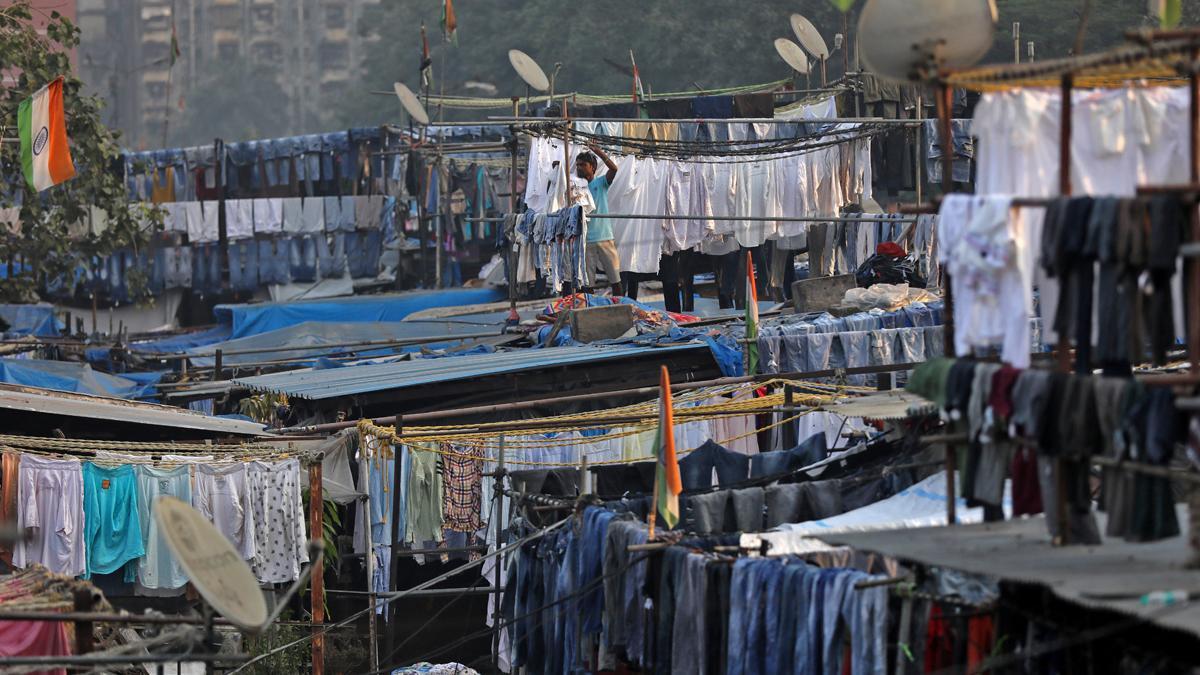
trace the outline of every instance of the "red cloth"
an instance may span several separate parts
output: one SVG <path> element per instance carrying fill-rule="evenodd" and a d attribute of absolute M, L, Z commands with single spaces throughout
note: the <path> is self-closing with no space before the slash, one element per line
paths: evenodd
<path fill-rule="evenodd" d="M 890 241 L 877 244 L 876 254 L 898 257 L 903 257 L 907 254 L 900 245 Z"/>
<path fill-rule="evenodd" d="M 992 617 L 987 615 L 982 615 L 969 618 L 967 628 L 968 635 L 967 656 L 967 664 L 968 672 L 975 673 L 985 673 L 990 671 L 980 671 L 979 667 L 992 651 L 994 636 L 994 626 Z"/>
<path fill-rule="evenodd" d="M 988 403 L 998 418 L 1007 419 L 1011 416 L 1013 408 L 1011 397 L 1012 388 L 1022 371 L 1008 366 L 1004 366 L 993 374 L 991 385 L 991 391 Z"/>
<path fill-rule="evenodd" d="M 63 622 L 45 621 L 0 621 L 0 658 L 20 656 L 65 656 L 73 653 L 67 631 L 67 624 Z M 37 671 L 37 675 L 65 675 L 65 669 L 54 669 L 43 671 Z"/>
<path fill-rule="evenodd" d="M 951 670 L 955 668 L 955 656 L 954 641 L 950 623 L 937 604 L 932 604 L 927 629 L 924 670 L 929 673 Z"/>
<path fill-rule="evenodd" d="M 1015 453 L 1010 467 L 1012 504 L 1012 517 L 1035 514 L 1043 512 L 1043 506 L 1038 475 L 1038 469 L 1036 453 L 1029 447 L 1019 447 Z"/>

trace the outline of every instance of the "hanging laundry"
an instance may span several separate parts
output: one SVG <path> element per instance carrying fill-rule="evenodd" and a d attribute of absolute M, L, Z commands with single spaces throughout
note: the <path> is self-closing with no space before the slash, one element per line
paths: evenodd
<path fill-rule="evenodd" d="M 405 533 L 405 544 L 420 546 L 426 541 L 441 542 L 443 538 L 442 527 L 444 519 L 442 509 L 442 476 L 438 469 L 439 454 L 424 450 L 411 451 L 411 472 L 406 485 L 406 501 L 407 521 Z"/>
<path fill-rule="evenodd" d="M 136 467 L 137 483 L 138 512 L 145 552 L 138 565 L 138 583 L 143 587 L 151 589 L 174 589 L 183 587 L 189 580 L 182 567 L 170 552 L 165 536 L 159 529 L 158 522 L 154 517 L 155 502 L 160 497 L 168 495 L 191 505 L 191 480 L 189 466 L 183 466 L 172 469 L 165 469 L 140 464 Z"/>
<path fill-rule="evenodd" d="M 289 459 L 275 462 L 250 462 L 245 466 L 246 488 L 253 518 L 255 553 L 249 564 L 256 577 L 261 583 L 283 583 L 293 581 L 299 577 L 301 565 L 308 562 L 306 527 L 306 515 L 302 504 L 299 459 Z"/>
<path fill-rule="evenodd" d="M 141 524 L 138 510 L 137 479 L 132 466 L 104 467 L 86 461 L 82 466 L 84 519 L 86 526 L 84 540 L 87 553 L 87 567 L 83 577 L 88 578 L 95 574 L 109 574 L 124 569 L 124 581 L 128 583 L 136 579 L 139 558 L 145 555 Z"/>
<path fill-rule="evenodd" d="M 256 557 L 256 511 L 252 506 L 252 498 L 248 488 L 246 465 L 238 464 L 221 466 L 200 464 L 195 466 L 195 477 L 193 505 L 225 536 L 244 559 L 250 560 Z"/>
<path fill-rule="evenodd" d="M 87 559 L 82 466 L 79 461 L 49 459 L 25 454 L 20 457 L 17 515 L 17 527 L 28 532 L 29 537 L 17 540 L 13 554 L 13 565 L 22 568 L 34 563 L 41 564 L 52 572 L 79 577 L 88 571 Z"/>

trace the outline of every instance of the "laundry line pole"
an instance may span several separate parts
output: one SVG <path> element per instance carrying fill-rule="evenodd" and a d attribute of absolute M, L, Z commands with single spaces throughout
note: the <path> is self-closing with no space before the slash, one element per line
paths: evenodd
<path fill-rule="evenodd" d="M 889 119 L 870 117 L 835 118 L 708 118 L 620 118 L 574 117 L 570 121 L 581 122 L 639 123 L 645 124 L 660 123 L 695 124 L 724 123 L 779 124 L 872 124 L 889 126 L 906 127 L 918 126 L 923 123 L 919 120 Z M 523 122 L 560 126 L 565 122 L 560 118 L 495 116 L 487 118 L 494 123 L 508 123 Z"/>
<path fill-rule="evenodd" d="M 594 216 L 612 219 L 684 220 L 739 221 L 760 222 L 778 221 L 783 222 L 814 222 L 818 223 L 837 222 L 893 222 L 906 223 L 915 222 L 917 218 L 908 216 L 896 217 L 888 217 L 880 215 L 874 215 L 866 217 L 842 216 L 831 217 L 809 216 L 798 217 L 788 216 L 769 217 L 761 216 L 712 216 L 676 214 L 672 215 L 660 214 L 605 214 Z M 504 217 L 492 218 L 466 218 L 465 222 L 503 222 Z"/>

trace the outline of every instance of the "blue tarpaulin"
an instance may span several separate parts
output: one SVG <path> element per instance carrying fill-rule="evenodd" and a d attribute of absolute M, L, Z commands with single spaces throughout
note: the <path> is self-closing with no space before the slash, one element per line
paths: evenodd
<path fill-rule="evenodd" d="M 8 326 L 7 334 L 17 336 L 31 335 L 41 337 L 52 337 L 60 335 L 60 327 L 54 315 L 54 308 L 51 304 L 40 303 L 36 304 L 0 304 L 0 317 Z"/>
<path fill-rule="evenodd" d="M 130 399 L 144 398 L 155 395 L 153 383 L 140 383 L 134 380 L 95 371 L 87 364 L 72 362 L 26 359 L 0 358 L 0 382 L 70 392 Z"/>
<path fill-rule="evenodd" d="M 223 350 L 223 363 L 230 366 L 293 359 L 309 361 L 337 352 L 352 353 L 363 357 L 390 354 L 396 351 L 418 351 L 422 349 L 438 349 L 460 343 L 455 339 L 402 346 L 388 346 L 363 344 L 457 335 L 481 335 L 485 333 L 501 334 L 501 325 L 490 326 L 449 322 L 345 322 L 339 323 L 310 321 L 252 336 L 196 347 L 188 351 L 192 365 L 204 367 L 213 365 L 215 350 Z"/>
<path fill-rule="evenodd" d="M 411 314 L 425 309 L 487 303 L 503 300 L 505 296 L 503 290 L 491 288 L 418 291 L 404 293 L 277 303 L 219 305 L 214 308 L 215 319 L 220 323 L 231 326 L 230 339 L 252 336 L 310 321 L 323 322 L 387 322 L 400 321 Z"/>

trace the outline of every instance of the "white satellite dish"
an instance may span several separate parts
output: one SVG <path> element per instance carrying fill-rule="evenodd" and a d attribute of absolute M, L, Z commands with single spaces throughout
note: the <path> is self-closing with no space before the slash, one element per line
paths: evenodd
<path fill-rule="evenodd" d="M 411 117 L 412 120 L 419 125 L 428 125 L 430 120 L 424 107 L 416 96 L 407 86 L 397 81 L 394 85 L 394 90 L 401 104 Z"/>
<path fill-rule="evenodd" d="M 998 15 L 994 0 L 869 0 L 862 9 L 858 25 L 858 44 L 865 67 L 877 75 L 894 80 L 911 81 L 917 68 L 933 56 L 941 68 L 960 69 L 974 65 L 988 53 L 993 42 Z"/>
<path fill-rule="evenodd" d="M 809 70 L 808 58 L 802 48 L 794 42 L 785 38 L 779 38 L 775 40 L 774 44 L 778 54 L 792 69 L 802 74 L 807 74 Z"/>
<path fill-rule="evenodd" d="M 824 40 L 815 26 L 805 17 L 799 14 L 792 14 L 790 18 L 791 26 L 801 46 L 817 59 L 827 59 L 830 53 Z"/>
<path fill-rule="evenodd" d="M 171 552 L 179 562 L 197 590 L 215 611 L 246 632 L 259 632 L 268 620 L 267 606 L 257 581 L 249 567 L 225 537 L 198 511 L 179 499 L 163 495 L 154 502 L 154 516 Z"/>
<path fill-rule="evenodd" d="M 533 89 L 540 92 L 547 92 L 550 88 L 550 83 L 545 73 L 532 57 L 520 50 L 512 49 L 508 53 L 510 63 L 524 82 Z"/>

